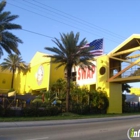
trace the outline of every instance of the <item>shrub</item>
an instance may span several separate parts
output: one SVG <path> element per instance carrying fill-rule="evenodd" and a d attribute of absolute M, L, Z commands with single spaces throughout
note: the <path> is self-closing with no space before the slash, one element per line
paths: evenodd
<path fill-rule="evenodd" d="M 2 117 L 4 113 L 4 109 L 0 104 L 0 116 Z"/>
<path fill-rule="evenodd" d="M 32 106 L 31 108 L 23 108 L 23 116 L 26 117 L 37 117 L 46 116 L 50 116 L 59 115 L 57 114 L 61 113 L 61 108 L 60 108 L 56 106 L 49 106 L 45 108 L 46 107 L 40 107 L 36 108 Z"/>
<path fill-rule="evenodd" d="M 72 99 L 71 102 L 71 112 L 81 114 L 93 114 L 106 113 L 107 109 L 109 105 L 109 103 L 107 95 L 105 91 L 100 89 L 93 91 L 89 91 L 85 88 L 81 89 L 79 88 L 75 88 L 75 90 L 73 90 L 73 92 L 71 96 L 72 96 L 71 99 Z"/>

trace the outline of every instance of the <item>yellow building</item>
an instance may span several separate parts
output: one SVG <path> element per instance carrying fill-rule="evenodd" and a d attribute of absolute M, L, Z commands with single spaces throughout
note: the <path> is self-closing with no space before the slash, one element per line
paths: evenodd
<path fill-rule="evenodd" d="M 108 54 L 96 57 L 96 61 L 94 61 L 95 67 L 92 68 L 94 69 L 92 72 L 87 69 L 83 72 L 78 66 L 76 69 L 77 78 L 76 76 L 76 82 L 79 86 L 86 85 L 87 85 L 88 89 L 91 90 L 96 89 L 100 87 L 105 90 L 108 96 L 109 100 L 109 104 L 108 113 L 122 113 L 122 84 L 124 83 L 135 82 L 139 82 L 140 80 L 140 75 L 135 75 L 136 69 L 133 70 L 134 67 L 139 67 L 140 58 L 138 58 L 139 54 L 140 46 L 140 35 L 134 34 L 127 39 Z M 22 94 L 27 93 L 37 93 L 41 90 L 48 90 L 51 84 L 60 78 L 64 78 L 64 68 L 62 67 L 56 70 L 55 67 L 56 69 L 57 64 L 51 63 L 50 64 L 51 58 L 47 57 L 44 57 L 44 53 L 37 52 L 32 59 L 30 63 L 30 67 L 31 67 L 30 71 L 25 74 L 25 75 L 21 73 L 21 74 L 16 73 L 14 81 L 14 88 L 17 92 Z M 0 71 L 0 93 L 2 93 L 6 92 L 10 89 L 11 79 L 11 74 L 7 71 Z M 135 55 L 136 57 L 132 57 Z M 135 58 L 135 60 L 131 59 Z"/>
<path fill-rule="evenodd" d="M 20 74 L 18 73 L 15 74 L 14 84 L 13 86 L 17 93 L 23 94 L 28 93 L 37 93 L 42 90 L 48 90 L 51 84 L 55 82 L 56 80 L 60 78 L 64 78 L 64 72 L 63 67 L 56 70 L 55 67 L 56 69 L 57 64 L 51 63 L 50 64 L 51 58 L 47 57 L 44 57 L 45 53 L 43 53 L 37 52 L 34 56 L 30 62 L 30 71 L 25 74 L 21 73 Z M 6 71 L 2 71 L 1 73 L 0 71 L 0 93 L 2 93 L 6 92 L 10 89 L 11 85 L 10 86 L 11 82 L 12 75 L 10 72 Z"/>
<path fill-rule="evenodd" d="M 131 88 L 130 91 L 131 94 L 134 94 L 140 96 L 140 88 Z"/>
<path fill-rule="evenodd" d="M 6 92 L 10 89 L 11 85 L 11 81 L 12 77 L 11 73 L 7 70 L 3 71 L 1 71 L 1 66 L 0 68 L 0 94 L 3 93 L 8 93 Z"/>

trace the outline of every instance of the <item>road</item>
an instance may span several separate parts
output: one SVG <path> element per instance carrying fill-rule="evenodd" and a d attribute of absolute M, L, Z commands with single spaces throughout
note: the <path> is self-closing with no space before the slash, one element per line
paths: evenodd
<path fill-rule="evenodd" d="M 92 119 L 72 120 L 52 121 L 24 122 L 4 123 L 0 123 L 0 140 L 129 140 L 127 136 L 127 133 L 128 129 L 133 127 L 139 129 L 140 129 L 140 116 L 136 115 L 137 116 L 121 117 L 116 117 Z"/>

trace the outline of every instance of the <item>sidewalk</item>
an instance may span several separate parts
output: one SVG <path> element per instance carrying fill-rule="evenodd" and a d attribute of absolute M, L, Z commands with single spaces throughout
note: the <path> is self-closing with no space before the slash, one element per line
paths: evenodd
<path fill-rule="evenodd" d="M 73 124 L 84 123 L 99 122 L 110 121 L 119 120 L 140 118 L 140 115 L 133 115 L 131 116 L 124 116 L 112 117 L 102 118 L 98 118 L 82 119 L 66 120 L 53 120 L 49 121 L 51 120 L 45 121 L 30 121 L 14 122 L 0 122 L 0 130 L 1 128 L 20 127 L 26 127 L 41 126 L 59 125 Z"/>

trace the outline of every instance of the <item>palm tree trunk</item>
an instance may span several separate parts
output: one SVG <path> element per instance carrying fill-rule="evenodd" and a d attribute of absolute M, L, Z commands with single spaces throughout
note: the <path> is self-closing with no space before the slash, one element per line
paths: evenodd
<path fill-rule="evenodd" d="M 67 89 L 66 102 L 66 112 L 69 112 L 69 108 L 70 98 L 69 100 L 70 94 L 70 87 L 71 73 L 71 67 L 68 67 L 67 70 Z"/>
<path fill-rule="evenodd" d="M 70 78 L 67 78 L 67 89 L 66 102 L 66 112 L 69 112 L 69 102 L 70 90 Z"/>
<path fill-rule="evenodd" d="M 13 89 L 14 80 L 14 76 L 15 70 L 13 68 L 12 73 L 12 78 L 11 85 L 11 89 Z"/>

